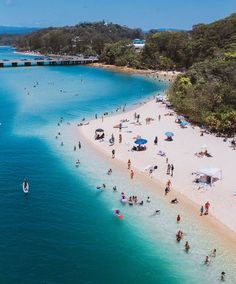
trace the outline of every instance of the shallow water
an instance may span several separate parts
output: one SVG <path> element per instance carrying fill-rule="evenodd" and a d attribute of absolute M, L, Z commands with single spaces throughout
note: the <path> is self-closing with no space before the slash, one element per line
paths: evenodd
<path fill-rule="evenodd" d="M 71 66 L 69 67 L 41 67 L 0 69 L 0 146 L 0 194 L 1 229 L 0 240 L 1 251 L 0 264 L 0 283 L 168 283 L 198 283 L 204 281 L 206 275 L 211 283 L 219 283 L 219 273 L 223 270 L 227 271 L 228 283 L 235 283 L 231 271 L 232 258 L 229 251 L 220 249 L 219 254 L 209 267 L 203 266 L 202 261 L 207 252 L 222 243 L 219 237 L 214 237 L 212 232 L 204 232 L 188 217 L 182 225 L 192 246 L 190 254 L 186 255 L 183 250 L 183 243 L 176 245 L 174 235 L 178 228 L 175 221 L 177 211 L 153 195 L 152 191 L 141 182 L 131 183 L 125 171 L 115 168 L 112 177 L 105 174 L 110 164 L 86 146 L 82 145 L 82 151 L 74 153 L 72 146 L 74 142 L 60 134 L 66 146 L 62 147 L 55 136 L 61 129 L 57 124 L 61 116 L 66 121 L 70 120 L 94 117 L 95 113 L 101 114 L 107 111 L 114 111 L 126 104 L 130 107 L 135 103 L 165 89 L 166 84 L 150 82 L 137 76 L 120 74 L 83 66 Z M 148 194 L 153 198 L 151 204 L 143 207 L 121 207 L 118 196 L 122 191 L 136 195 L 145 200 Z M 116 183 L 119 192 L 114 193 L 109 189 L 103 192 L 96 189 L 96 185 L 104 183 L 110 188 Z M 30 183 L 30 192 L 27 196 L 23 195 L 21 183 L 26 176 Z M 113 208 L 121 208 L 125 218 L 121 222 L 112 215 Z M 14 56 L 10 50 L 0 49 L 0 58 L 4 50 L 4 57 Z M 78 169 L 73 166 L 78 157 L 83 165 Z M 161 216 L 151 216 L 158 206 L 161 210 Z M 181 215 L 186 213 L 181 209 L 177 210 Z M 199 247 L 199 237 L 202 243 Z"/>

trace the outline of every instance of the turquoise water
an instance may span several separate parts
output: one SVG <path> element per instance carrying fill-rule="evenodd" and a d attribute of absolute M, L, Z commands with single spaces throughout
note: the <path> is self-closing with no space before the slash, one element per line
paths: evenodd
<path fill-rule="evenodd" d="M 205 234 L 206 241 L 201 248 L 187 258 L 182 249 L 175 244 L 173 234 L 177 229 L 175 222 L 176 211 L 169 209 L 168 213 L 164 213 L 158 221 L 150 216 L 156 205 L 153 205 L 144 212 L 140 207 L 133 210 L 123 208 L 126 218 L 120 223 L 113 215 L 111 210 L 119 205 L 119 194 L 110 191 L 101 193 L 96 190 L 96 185 L 104 182 L 110 187 L 116 183 L 118 190 L 141 194 L 144 185 L 138 182 L 132 184 L 122 170 L 116 169 L 111 178 L 104 174 L 110 165 L 85 145 L 82 145 L 82 151 L 78 154 L 83 166 L 78 170 L 73 166 L 75 159 L 69 139 L 65 137 L 65 147 L 61 148 L 55 138 L 58 131 L 57 122 L 63 116 L 65 121 L 93 117 L 95 113 L 101 114 L 127 104 L 131 106 L 138 101 L 166 89 L 166 85 L 162 83 L 154 83 L 133 75 L 125 75 L 83 66 L 72 66 L 68 67 L 41 67 L 0 69 L 0 143 L 0 244 L 1 248 L 0 265 L 0 283 L 133 283 L 201 283 L 209 272 L 214 276 L 208 276 L 212 283 L 218 283 L 217 276 L 221 270 L 217 265 L 207 270 L 199 261 L 204 255 L 204 249 L 213 247 L 211 231 Z M 191 245 L 202 231 L 193 225 L 190 218 L 187 224 L 191 229 L 189 235 Z M 26 197 L 22 192 L 21 182 L 26 176 L 30 183 L 30 192 Z M 11 50 L 0 49 L 0 59 L 3 52 L 5 56 L 14 56 Z M 219 263 L 227 256 L 230 262 L 228 251 L 219 254 Z M 166 205 L 157 200 L 159 208 L 165 212 Z"/>

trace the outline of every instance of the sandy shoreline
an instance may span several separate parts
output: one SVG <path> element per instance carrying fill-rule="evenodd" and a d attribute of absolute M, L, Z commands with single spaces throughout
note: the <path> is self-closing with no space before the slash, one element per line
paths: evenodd
<path fill-rule="evenodd" d="M 156 155 L 159 150 L 166 152 L 170 162 L 175 166 L 174 176 L 171 180 L 173 187 L 167 198 L 177 197 L 183 205 L 189 208 L 197 218 L 201 218 L 202 222 L 208 223 L 212 226 L 221 234 L 225 234 L 227 239 L 235 241 L 236 231 L 236 222 L 233 220 L 236 212 L 235 206 L 236 198 L 233 194 L 234 187 L 233 166 L 233 161 L 235 153 L 222 139 L 209 135 L 200 136 L 200 130 L 197 128 L 193 129 L 190 125 L 187 129 L 181 129 L 175 121 L 175 116 L 164 116 L 168 111 L 163 104 L 150 101 L 134 110 L 114 116 L 104 118 L 103 123 L 101 118 L 96 120 L 90 121 L 89 125 L 80 127 L 79 132 L 86 140 L 90 144 L 109 159 L 111 159 L 111 150 L 115 149 L 117 158 L 112 161 L 127 169 L 127 161 L 130 157 L 135 174 L 138 173 L 146 180 L 157 185 L 160 190 L 156 193 L 164 196 L 164 192 L 165 184 L 170 177 L 166 175 L 166 163 L 165 158 Z M 193 182 L 193 177 L 190 173 L 210 164 L 215 166 L 220 166 L 223 172 L 223 180 L 217 181 L 213 187 L 206 190 L 204 189 L 197 190 Z M 137 135 L 147 138 L 149 142 L 147 151 L 141 152 L 134 152 L 130 151 L 134 141 L 133 137 Z M 209 152 L 214 156 L 211 158 L 198 158 L 193 154 L 200 150 L 202 144 L 207 144 Z M 199 216 L 199 209 L 200 205 L 204 205 L 205 201 L 211 201 L 210 216 Z M 94 133 L 96 128 L 104 128 L 106 135 L 105 142 L 99 142 L 94 140 Z M 158 169 L 150 177 L 143 169 L 148 165 L 158 165 Z M 168 142 L 164 140 L 164 131 L 173 131 L 175 134 L 173 142 Z M 132 124 L 135 111 L 140 114 L 142 125 L 136 126 Z M 123 124 L 128 127 L 121 130 L 112 127 L 118 124 L 121 119 L 126 119 L 130 121 Z M 109 146 L 109 139 L 113 133 L 115 137 L 115 143 L 114 147 Z M 145 117 L 153 117 L 154 119 L 150 125 L 145 125 Z M 156 135 L 159 139 L 158 146 L 153 145 L 153 141 Z M 118 143 L 118 135 L 122 134 L 123 143 Z M 156 114 L 161 115 L 161 121 L 159 122 Z M 76 126 L 73 131 L 79 131 Z"/>
<path fill-rule="evenodd" d="M 153 70 L 149 69 L 145 70 L 141 69 L 136 69 L 125 66 L 120 66 L 110 65 L 102 63 L 93 63 L 88 66 L 95 67 L 106 69 L 111 71 L 124 73 L 129 74 L 136 74 L 144 76 L 148 76 L 146 77 L 158 80 L 156 79 L 163 81 L 173 82 L 177 75 L 181 73 L 180 72 L 174 71 L 175 72 L 171 71 Z"/>

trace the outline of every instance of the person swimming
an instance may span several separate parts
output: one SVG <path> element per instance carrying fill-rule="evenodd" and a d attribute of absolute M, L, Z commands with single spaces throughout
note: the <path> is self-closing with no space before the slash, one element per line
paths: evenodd
<path fill-rule="evenodd" d="M 106 188 L 106 185 L 104 184 L 101 185 L 103 186 L 98 186 L 95 188 L 100 189 L 101 189 L 101 190 Z"/>

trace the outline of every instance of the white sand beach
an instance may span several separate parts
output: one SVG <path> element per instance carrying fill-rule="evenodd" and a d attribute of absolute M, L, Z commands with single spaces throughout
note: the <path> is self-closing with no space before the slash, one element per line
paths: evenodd
<path fill-rule="evenodd" d="M 131 74 L 136 74 L 148 77 L 149 78 L 156 80 L 162 80 L 170 82 L 173 82 L 177 75 L 181 73 L 182 72 L 176 71 L 172 71 L 154 70 L 156 71 L 149 69 L 135 69 L 130 67 L 124 66 L 120 66 L 110 65 L 98 62 L 90 64 L 88 64 L 92 67 L 96 67 L 109 70 L 110 71 L 112 71 Z"/>
<path fill-rule="evenodd" d="M 115 149 L 115 157 L 114 161 L 119 161 L 123 163 L 123 167 L 127 167 L 127 160 L 131 159 L 131 169 L 133 169 L 135 174 L 140 173 L 148 179 L 157 183 L 156 193 L 164 196 L 165 184 L 170 179 L 172 184 L 171 191 L 166 197 L 169 200 L 176 197 L 183 204 L 187 206 L 191 206 L 198 216 L 204 220 L 210 219 L 214 222 L 220 221 L 220 223 L 226 226 L 228 231 L 232 231 L 232 234 L 236 233 L 236 197 L 234 193 L 236 190 L 236 178 L 234 172 L 234 168 L 236 152 L 230 146 L 229 141 L 225 142 L 222 139 L 209 134 L 200 135 L 200 128 L 189 125 L 185 128 L 181 128 L 179 124 L 175 122 L 177 115 L 171 111 L 173 115 L 167 115 L 170 111 L 163 103 L 152 100 L 142 104 L 135 110 L 124 112 L 114 116 L 106 116 L 90 121 L 89 124 L 81 126 L 73 126 L 73 130 L 81 135 L 92 145 L 99 151 L 103 153 L 110 159 L 112 150 Z M 202 188 L 198 189 L 199 184 L 193 183 L 195 177 L 192 173 L 204 168 L 219 168 L 222 172 L 222 180 L 218 180 L 206 188 Z M 136 137 L 139 136 L 148 140 L 146 151 L 131 151 Z M 208 200 L 210 204 L 209 216 L 200 216 L 199 212 L 200 206 L 204 205 Z M 95 129 L 102 128 L 105 134 L 105 140 L 95 140 Z M 173 177 L 166 174 L 167 168 L 166 157 L 169 163 L 174 165 L 174 172 Z M 208 151 L 212 157 L 197 157 L 195 153 L 203 151 L 203 149 Z M 165 132 L 169 131 L 174 132 L 173 141 L 166 141 Z M 149 171 L 144 171 L 147 166 L 156 166 L 158 167 L 150 176 Z M 135 123 L 134 114 L 135 112 L 140 115 L 140 123 Z M 109 140 L 113 134 L 115 138 L 115 144 L 111 146 Z M 119 125 L 122 120 L 122 127 L 121 131 L 113 126 Z M 159 150 L 165 152 L 165 157 L 158 155 Z M 156 135 L 158 138 L 158 145 L 154 145 L 154 139 Z M 146 118 L 152 118 L 150 124 L 146 124 Z M 122 134 L 122 143 L 119 143 L 119 134 Z M 161 117 L 160 122 L 158 118 L 159 114 Z M 131 172 L 127 170 L 127 176 Z"/>

